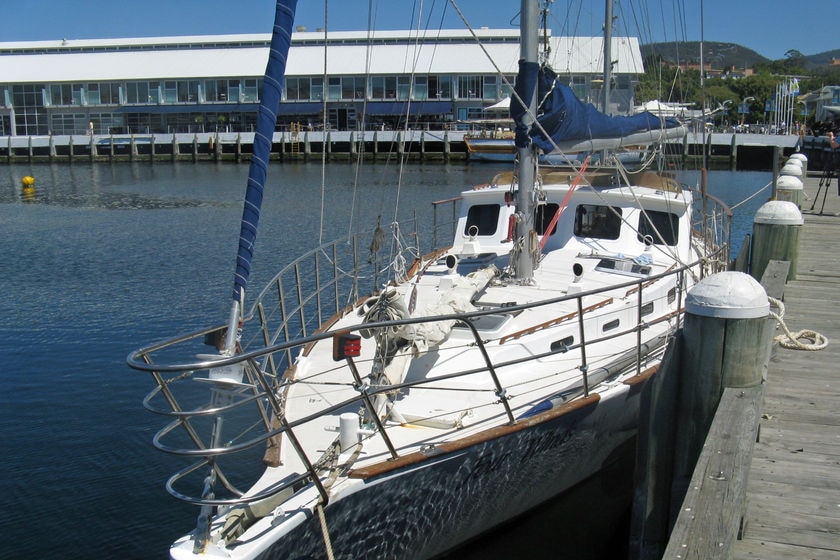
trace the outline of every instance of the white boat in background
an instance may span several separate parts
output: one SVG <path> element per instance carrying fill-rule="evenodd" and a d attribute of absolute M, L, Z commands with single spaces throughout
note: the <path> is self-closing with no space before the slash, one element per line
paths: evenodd
<path fill-rule="evenodd" d="M 435 224 L 422 231 L 455 232 L 449 243 L 426 250 L 416 245 L 415 224 L 389 224 L 377 229 L 371 245 L 346 237 L 313 250 L 280 271 L 246 309 L 245 295 L 257 226 L 269 144 L 254 146 L 228 322 L 136 350 L 127 359 L 131 367 L 151 374 L 157 384 L 143 405 L 170 420 L 153 439 L 156 448 L 184 457 L 184 467 L 165 484 L 171 495 L 198 506 L 197 526 L 171 545 L 171 558 L 429 558 L 450 550 L 552 498 L 601 470 L 636 433 L 641 390 L 658 369 L 669 339 L 681 323 L 685 293 L 697 280 L 727 264 L 728 210 L 713 202 L 696 205 L 694 193 L 668 176 L 612 170 L 543 173 L 537 164 L 537 145 L 556 145 L 552 124 L 567 125 L 553 116 L 552 72 L 537 63 L 538 0 L 522 0 L 522 60 L 513 107 L 517 125 L 518 168 L 440 205 L 458 205 L 457 223 Z M 265 87 L 281 83 L 295 1 L 280 0 Z M 270 139 L 278 91 L 264 92 L 257 137 Z M 387 274 L 381 270 L 381 252 L 389 252 Z M 644 118 L 661 131 L 660 120 Z"/>

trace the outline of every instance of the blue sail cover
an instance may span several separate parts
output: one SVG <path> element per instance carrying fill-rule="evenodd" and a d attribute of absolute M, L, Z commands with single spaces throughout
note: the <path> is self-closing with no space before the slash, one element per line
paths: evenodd
<path fill-rule="evenodd" d="M 275 129 L 286 67 L 297 0 L 276 0 L 275 18 L 268 61 L 261 93 L 261 101 L 258 111 L 255 136 L 243 211 L 236 264 L 233 295 L 234 301 L 241 301 L 249 278 L 266 177 L 273 134 Z"/>
<path fill-rule="evenodd" d="M 516 146 L 525 148 L 532 142 L 546 152 L 555 151 L 555 145 L 562 142 L 598 139 L 620 138 L 631 134 L 680 126 L 680 122 L 673 118 L 662 119 L 649 111 L 629 116 L 610 116 L 598 111 L 592 104 L 581 102 L 567 85 L 560 83 L 555 73 L 546 66 L 520 61 L 520 67 L 515 86 L 517 96 L 511 104 L 511 116 L 516 124 Z M 527 112 L 518 99 L 527 100 L 536 87 L 538 103 L 537 121 L 541 127 L 528 124 Z"/>

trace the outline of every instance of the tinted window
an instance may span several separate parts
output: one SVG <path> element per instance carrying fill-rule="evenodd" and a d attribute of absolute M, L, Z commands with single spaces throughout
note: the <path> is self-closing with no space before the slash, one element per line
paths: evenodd
<path fill-rule="evenodd" d="M 652 211 L 648 211 L 640 214 L 638 228 L 638 240 L 644 242 L 645 236 L 650 236 L 653 240 L 653 244 L 662 244 L 663 240 L 665 245 L 676 245 L 678 238 L 678 231 L 679 217 L 675 214 L 663 212 Z"/>
<path fill-rule="evenodd" d="M 541 235 L 545 235 L 548 227 L 555 215 L 559 207 L 559 204 L 550 203 L 538 205 L 535 209 L 534 214 L 534 228 L 537 234 Z M 556 232 L 556 222 L 549 233 L 547 234 L 552 235 Z"/>
<path fill-rule="evenodd" d="M 576 236 L 585 237 L 614 240 L 619 238 L 621 223 L 621 209 L 602 205 L 584 205 L 577 206 L 576 212 L 574 232 Z"/>
<path fill-rule="evenodd" d="M 500 208 L 498 204 L 490 205 L 477 205 L 469 208 L 464 235 L 470 235 L 470 230 L 474 225 L 478 230 L 477 235 L 492 235 L 496 233 Z"/>

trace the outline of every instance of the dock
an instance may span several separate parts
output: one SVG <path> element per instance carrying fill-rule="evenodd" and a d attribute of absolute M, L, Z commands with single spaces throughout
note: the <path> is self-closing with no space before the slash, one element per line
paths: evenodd
<path fill-rule="evenodd" d="M 770 363 L 758 435 L 749 467 L 745 527 L 733 548 L 731 558 L 735 560 L 759 559 L 766 560 L 797 558 L 823 560 L 840 558 L 840 318 L 840 259 L 840 200 L 836 178 L 818 194 L 819 177 L 809 176 L 805 182 L 806 199 L 802 205 L 804 224 L 801 234 L 796 279 L 788 281 L 784 291 L 785 321 L 791 331 L 813 330 L 829 338 L 829 346 L 816 352 L 776 348 Z M 827 187 L 825 208 L 821 204 Z"/>
<path fill-rule="evenodd" d="M 191 161 L 196 162 L 249 162 L 253 151 L 254 132 L 214 132 L 91 134 L 0 137 L 0 163 L 82 163 Z M 299 129 L 275 131 L 270 156 L 271 161 L 321 161 L 323 156 L 329 161 L 383 161 L 398 157 L 410 161 L 463 161 L 469 158 L 464 138 L 470 131 L 465 127 L 454 126 L 445 130 L 370 130 L 366 131 L 312 130 Z M 819 169 L 826 149 L 819 139 L 809 138 L 807 143 L 794 135 L 711 133 L 706 135 L 690 132 L 680 140 L 666 143 L 663 151 L 668 162 L 679 167 L 698 167 L 705 154 L 709 168 L 733 170 L 771 170 L 778 153 L 788 157 L 802 144 L 808 144 L 806 153 L 813 162 L 813 169 Z"/>
<path fill-rule="evenodd" d="M 724 388 L 681 503 L 670 503 L 673 526 L 665 539 L 664 554 L 656 554 L 657 530 L 635 534 L 643 552 L 635 557 L 640 559 L 695 560 L 765 560 L 800 559 L 823 560 L 840 558 L 840 366 L 840 258 L 840 200 L 836 177 L 820 187 L 821 174 L 812 173 L 806 178 L 801 210 L 804 222 L 801 226 L 794 278 L 787 277 L 791 262 L 772 260 L 761 280 L 769 296 L 783 300 L 783 321 L 790 332 L 812 331 L 828 338 L 828 345 L 821 349 L 790 349 L 776 342 L 763 360 L 766 365 L 766 381 L 756 386 Z M 785 332 L 779 327 L 767 334 L 767 339 Z"/>

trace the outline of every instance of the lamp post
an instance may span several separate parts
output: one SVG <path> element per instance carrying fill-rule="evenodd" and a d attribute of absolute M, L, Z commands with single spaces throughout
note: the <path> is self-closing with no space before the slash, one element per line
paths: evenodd
<path fill-rule="evenodd" d="M 739 106 L 738 111 L 741 115 L 740 124 L 742 129 L 744 124 L 745 119 L 745 115 L 749 113 L 749 102 L 754 100 L 756 98 L 750 96 L 743 99 Z"/>
<path fill-rule="evenodd" d="M 732 100 L 725 100 L 720 106 L 721 118 L 721 122 L 720 126 L 722 131 L 724 125 L 724 119 L 729 107 L 732 103 Z"/>

